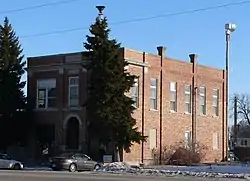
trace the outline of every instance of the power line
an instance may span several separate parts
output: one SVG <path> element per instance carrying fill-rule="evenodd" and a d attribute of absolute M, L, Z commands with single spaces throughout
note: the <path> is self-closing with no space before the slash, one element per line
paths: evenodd
<path fill-rule="evenodd" d="M 233 6 L 237 6 L 250 3 L 250 0 L 246 0 L 244 1 L 236 2 L 219 5 L 202 8 L 190 10 L 183 11 L 179 12 L 164 14 L 153 16 L 141 18 L 137 18 L 129 20 L 121 21 L 119 22 L 109 23 L 110 25 L 114 25 L 130 23 L 144 21 L 154 19 L 163 18 L 168 17 L 194 13 L 199 12 L 213 10 L 217 9 L 226 8 Z M 48 35 L 65 33 L 70 32 L 76 31 L 89 29 L 89 27 L 80 27 L 76 28 L 68 29 L 53 31 L 47 32 L 35 34 L 27 35 L 19 37 L 21 38 L 28 38 L 42 36 Z"/>
<path fill-rule="evenodd" d="M 0 11 L 0 14 L 6 14 L 18 12 L 29 10 L 31 10 L 45 7 L 58 5 L 63 4 L 65 4 L 78 1 L 80 0 L 63 0 L 61 1 L 53 2 L 40 5 L 32 6 L 21 8 L 15 9 L 4 11 Z"/>

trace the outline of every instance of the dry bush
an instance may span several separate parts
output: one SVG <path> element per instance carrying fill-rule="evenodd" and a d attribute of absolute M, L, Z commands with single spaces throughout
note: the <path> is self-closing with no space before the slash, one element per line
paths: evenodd
<path fill-rule="evenodd" d="M 156 149 L 152 149 L 153 164 L 157 165 L 162 164 L 181 165 L 188 165 L 196 163 L 200 163 L 204 157 L 206 152 L 207 147 L 204 145 L 200 143 L 197 143 L 192 146 L 186 147 L 184 142 L 182 141 L 173 145 L 167 146 L 166 145 L 162 151 L 162 155 L 161 164 L 160 161 L 160 151 Z"/>

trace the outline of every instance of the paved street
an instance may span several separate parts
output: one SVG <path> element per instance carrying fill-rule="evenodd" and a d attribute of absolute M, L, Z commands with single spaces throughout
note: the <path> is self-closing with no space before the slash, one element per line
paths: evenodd
<path fill-rule="evenodd" d="M 76 173 L 62 172 L 37 171 L 0 171 L 0 181 L 70 181 L 80 181 L 78 180 L 85 181 L 94 181 L 92 180 L 101 181 L 135 181 L 133 180 L 142 181 L 147 181 L 151 180 L 158 181 L 199 181 L 205 181 L 209 180 L 213 181 L 221 180 L 219 181 L 233 180 L 231 179 L 212 179 L 204 178 L 182 177 L 177 178 L 169 177 L 159 177 L 141 176 L 123 175 L 107 174 L 103 174 L 87 172 Z M 237 180 L 233 179 L 234 181 Z"/>

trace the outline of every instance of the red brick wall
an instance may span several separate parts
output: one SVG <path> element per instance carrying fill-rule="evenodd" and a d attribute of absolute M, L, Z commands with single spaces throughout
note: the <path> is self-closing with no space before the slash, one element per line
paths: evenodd
<path fill-rule="evenodd" d="M 192 73 L 193 64 L 186 61 L 181 61 L 168 58 L 164 58 L 162 64 L 162 70 L 163 74 L 162 81 L 162 130 L 162 147 L 172 145 L 179 141 L 184 140 L 185 136 L 185 131 L 192 131 L 192 118 L 191 114 L 185 114 L 185 85 L 192 85 L 192 76 L 196 75 L 195 87 L 206 86 L 206 94 L 207 116 L 200 115 L 199 106 L 199 94 L 197 94 L 197 107 L 196 130 L 196 135 L 197 141 L 207 146 L 208 150 L 204 161 L 214 161 L 215 159 L 222 160 L 223 141 L 226 142 L 226 139 L 222 137 L 223 118 L 222 117 L 222 106 L 223 102 L 222 95 L 223 89 L 222 85 L 223 79 L 223 71 L 216 69 L 202 66 L 194 64 L 196 74 Z M 160 148 L 160 88 L 161 57 L 157 55 L 146 54 L 145 59 L 149 66 L 147 73 L 145 75 L 145 108 L 144 106 L 145 113 L 144 132 L 147 137 L 150 129 L 157 129 L 157 148 Z M 158 110 L 151 111 L 149 106 L 150 90 L 150 78 L 157 78 L 159 83 L 158 86 Z M 172 81 L 177 82 L 177 112 L 175 113 L 170 112 L 170 101 L 169 97 L 170 91 L 170 82 Z M 130 162 L 141 162 L 141 145 L 134 145 L 131 153 L 124 155 L 124 160 Z M 214 88 L 219 88 L 219 117 L 212 117 L 212 92 Z M 125 58 L 143 63 L 143 53 L 141 52 L 125 49 Z M 142 67 L 129 65 L 129 71 L 133 74 L 140 75 L 139 90 L 140 88 L 140 105 L 142 101 Z M 148 140 L 144 145 L 144 163 L 151 159 L 151 151 L 149 148 L 149 137 Z M 212 150 L 213 133 L 217 133 L 219 136 L 219 150 Z M 141 130 L 141 113 L 143 108 L 139 106 L 134 115 L 138 122 L 139 129 Z"/>

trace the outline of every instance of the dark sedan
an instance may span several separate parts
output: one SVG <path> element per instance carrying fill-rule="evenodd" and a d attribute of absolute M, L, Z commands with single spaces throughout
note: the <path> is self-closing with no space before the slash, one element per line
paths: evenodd
<path fill-rule="evenodd" d="M 88 170 L 92 170 L 97 169 L 101 167 L 101 164 L 97 162 L 92 160 L 90 157 L 85 154 L 77 153 L 64 153 L 60 155 L 55 157 L 50 160 L 50 166 L 54 171 L 63 170 L 67 170 L 71 172 Z"/>

